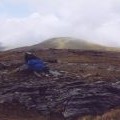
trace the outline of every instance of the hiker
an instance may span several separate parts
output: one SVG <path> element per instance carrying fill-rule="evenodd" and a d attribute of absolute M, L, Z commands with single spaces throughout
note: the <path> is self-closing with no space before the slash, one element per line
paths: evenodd
<path fill-rule="evenodd" d="M 39 58 L 30 52 L 26 52 L 25 54 L 25 58 L 23 59 L 25 59 L 25 63 L 28 67 L 28 70 L 33 71 L 35 73 L 49 73 L 49 70 L 45 63 Z"/>
<path fill-rule="evenodd" d="M 49 74 L 51 77 L 51 75 L 55 77 L 56 75 L 56 77 L 62 75 L 57 71 L 49 69 L 43 61 L 39 58 L 30 52 L 26 52 L 25 55 L 25 63 L 28 67 L 28 70 L 30 70 L 34 72 L 34 73 L 37 77 L 41 77 L 41 75 L 47 76 L 48 78 Z"/>
<path fill-rule="evenodd" d="M 26 52 L 24 56 L 24 60 L 26 62 L 21 66 L 11 71 L 9 74 L 12 74 L 17 72 L 24 71 L 33 72 L 37 77 L 46 76 L 46 77 L 51 76 L 57 76 L 62 75 L 60 73 L 54 70 L 50 70 L 42 60 L 35 55 L 30 52 Z"/>

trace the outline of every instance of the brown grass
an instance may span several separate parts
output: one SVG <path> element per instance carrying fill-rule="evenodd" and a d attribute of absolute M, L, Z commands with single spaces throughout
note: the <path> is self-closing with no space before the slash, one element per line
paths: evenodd
<path fill-rule="evenodd" d="M 120 120 L 120 109 L 115 109 L 117 110 L 112 110 L 108 112 L 103 115 L 99 116 L 88 116 L 80 117 L 76 120 Z"/>
<path fill-rule="evenodd" d="M 115 81 L 115 79 L 119 79 L 120 77 L 120 71 L 116 71 L 116 69 L 115 69 L 112 71 L 107 70 L 109 66 L 120 68 L 120 53 L 116 53 L 106 52 L 102 53 L 101 56 L 96 56 L 96 53 L 92 52 L 77 52 L 72 50 L 72 53 L 71 51 L 63 50 L 48 51 L 44 51 L 40 50 L 42 51 L 36 51 L 36 53 L 40 58 L 45 59 L 45 58 L 48 59 L 53 58 L 58 60 L 60 62 L 54 64 L 48 63 L 52 69 L 54 69 L 62 71 L 67 71 L 68 73 L 80 75 L 82 74 L 83 75 L 91 74 L 93 76 L 87 79 L 89 81 L 97 80 L 97 78 L 100 78 L 100 80 L 105 80 L 109 82 L 110 80 Z M 24 108 L 21 108 L 21 106 L 17 105 L 17 107 L 13 105 L 10 109 L 8 106 L 1 106 L 0 104 L 0 120 L 64 120 L 61 118 L 56 116 L 56 114 L 53 114 L 51 119 L 49 115 L 48 117 L 42 116 L 38 113 L 33 110 L 34 111 L 28 111 Z M 95 116 L 89 116 L 80 117 L 77 119 L 75 120 L 120 120 L 120 109 L 115 109 L 117 110 L 111 110 L 100 116 L 101 115 Z M 4 53 L 1 53 L 0 56 L 0 61 L 2 62 L 6 61 L 15 63 L 14 62 L 14 60 L 19 60 L 24 63 L 23 59 L 24 57 L 24 52 L 19 53 L 15 52 L 8 52 Z M 89 67 L 93 65 L 93 64 L 97 64 L 98 66 L 94 68 Z M 85 66 L 82 66 L 84 63 L 89 65 Z"/>

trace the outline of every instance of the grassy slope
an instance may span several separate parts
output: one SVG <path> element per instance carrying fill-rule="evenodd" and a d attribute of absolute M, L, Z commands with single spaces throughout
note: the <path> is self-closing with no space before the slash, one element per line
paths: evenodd
<path fill-rule="evenodd" d="M 74 49 L 89 50 L 100 50 L 105 51 L 103 50 L 114 51 L 119 51 L 120 49 L 118 48 L 111 47 L 107 47 L 92 43 L 84 41 L 85 40 L 80 40 L 72 38 L 62 37 L 58 38 L 55 38 L 47 40 L 39 44 L 32 46 L 32 48 L 36 48 L 40 49 L 38 48 L 46 49 L 50 48 L 61 49 Z"/>
<path fill-rule="evenodd" d="M 119 52 L 120 50 L 120 48 L 108 47 L 92 43 L 88 42 L 83 40 L 77 39 L 66 37 L 61 37 L 57 38 L 53 38 L 48 40 L 46 40 L 38 44 L 31 46 L 22 47 L 10 50 L 11 51 L 26 51 L 24 50 L 28 51 L 33 50 L 48 49 L 73 49 L 86 50 L 90 50 L 105 51 L 114 51 Z"/>

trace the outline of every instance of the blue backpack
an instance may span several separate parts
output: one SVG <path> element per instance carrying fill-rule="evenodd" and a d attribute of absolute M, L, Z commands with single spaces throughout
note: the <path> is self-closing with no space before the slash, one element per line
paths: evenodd
<path fill-rule="evenodd" d="M 33 60 L 28 60 L 27 65 L 28 65 L 28 69 L 35 71 L 43 71 L 45 68 L 46 67 L 43 61 L 39 59 L 31 59 Z"/>

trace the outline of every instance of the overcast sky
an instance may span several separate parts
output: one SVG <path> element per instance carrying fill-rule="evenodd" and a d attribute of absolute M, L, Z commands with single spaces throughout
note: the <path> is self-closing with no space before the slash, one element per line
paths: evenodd
<path fill-rule="evenodd" d="M 9 47 L 9 48 L 22 46 L 35 44 L 39 42 L 49 38 L 66 36 L 67 37 L 73 37 L 86 40 L 92 42 L 103 44 L 103 45 L 114 46 L 120 47 L 120 0 L 0 0 L 0 43 L 4 46 Z"/>

